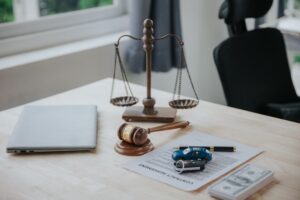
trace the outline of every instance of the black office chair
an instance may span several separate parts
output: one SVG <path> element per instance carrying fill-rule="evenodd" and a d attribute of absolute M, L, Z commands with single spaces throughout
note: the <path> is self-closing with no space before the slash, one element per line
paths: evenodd
<path fill-rule="evenodd" d="M 293 121 L 300 122 L 300 100 L 295 91 L 292 81 L 286 54 L 285 46 L 282 34 L 276 28 L 264 28 L 248 31 L 245 22 L 245 18 L 255 18 L 263 16 L 269 9 L 272 4 L 272 0 L 225 0 L 220 9 L 219 18 L 223 18 L 227 26 L 230 37 L 224 41 L 214 49 L 214 58 L 222 84 L 227 102 L 229 106 L 268 115 Z"/>

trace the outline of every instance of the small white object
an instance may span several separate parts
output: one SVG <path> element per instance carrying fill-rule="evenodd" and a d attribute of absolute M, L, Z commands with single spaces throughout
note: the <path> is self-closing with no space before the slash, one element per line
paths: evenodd
<path fill-rule="evenodd" d="M 226 200 L 241 200 L 245 199 L 268 184 L 273 180 L 273 172 L 251 164 L 249 164 L 223 178 L 209 187 L 208 191 L 211 196 Z"/>

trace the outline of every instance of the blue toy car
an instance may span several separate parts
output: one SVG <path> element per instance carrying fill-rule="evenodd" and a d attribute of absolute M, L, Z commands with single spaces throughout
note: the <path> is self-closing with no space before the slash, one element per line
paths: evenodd
<path fill-rule="evenodd" d="M 205 148 L 193 147 L 189 147 L 187 148 L 182 150 L 178 150 L 174 151 L 172 155 L 172 159 L 175 161 L 182 160 L 198 160 L 200 159 L 208 161 L 212 160 L 212 154 Z"/>

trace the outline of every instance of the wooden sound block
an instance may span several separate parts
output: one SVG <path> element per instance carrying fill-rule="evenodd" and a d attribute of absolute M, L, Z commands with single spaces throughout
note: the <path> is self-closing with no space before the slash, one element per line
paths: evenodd
<path fill-rule="evenodd" d="M 122 118 L 126 121 L 130 121 L 129 122 L 133 121 L 152 122 L 173 122 L 175 119 L 177 110 L 172 108 L 166 107 L 155 107 L 155 113 L 153 114 L 145 114 L 144 111 L 144 107 L 140 106 L 131 106 L 133 107 L 128 107 L 123 114 Z"/>
<path fill-rule="evenodd" d="M 123 141 L 119 141 L 116 143 L 114 148 L 116 152 L 123 155 L 132 156 L 139 156 L 151 151 L 154 149 L 154 146 L 149 139 L 148 139 L 146 143 L 142 146 L 138 146 L 131 144 L 128 143 Z"/>

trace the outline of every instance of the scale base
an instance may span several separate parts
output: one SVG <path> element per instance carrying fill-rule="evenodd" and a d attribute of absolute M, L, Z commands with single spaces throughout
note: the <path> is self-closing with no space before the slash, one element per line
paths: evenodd
<path fill-rule="evenodd" d="M 122 118 L 126 121 L 133 122 L 131 121 L 142 122 L 165 122 L 165 123 L 174 121 L 176 116 L 176 109 L 165 107 L 155 107 L 154 110 L 157 111 L 153 114 L 145 114 L 144 111 L 144 107 L 140 106 L 131 106 L 133 107 L 128 107 L 123 114 Z"/>
<path fill-rule="evenodd" d="M 132 156 L 139 156 L 149 152 L 153 150 L 154 148 L 154 147 L 150 140 L 148 139 L 146 143 L 142 146 L 138 146 L 131 144 L 128 143 L 123 141 L 119 141 L 116 143 L 114 148 L 116 152 L 123 155 Z"/>

